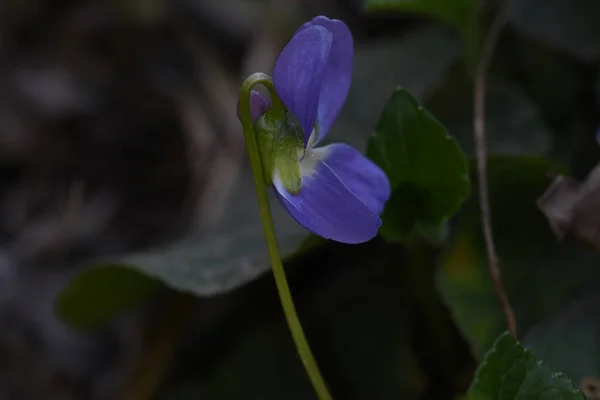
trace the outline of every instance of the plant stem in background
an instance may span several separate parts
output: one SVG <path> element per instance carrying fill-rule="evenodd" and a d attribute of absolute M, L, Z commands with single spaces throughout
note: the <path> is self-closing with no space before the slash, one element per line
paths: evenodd
<path fill-rule="evenodd" d="M 501 273 L 493 236 L 487 180 L 487 158 L 485 136 L 485 101 L 486 77 L 498 38 L 507 21 L 507 13 L 505 5 L 497 15 L 490 28 L 482 48 L 480 59 L 475 72 L 474 93 L 474 136 L 476 148 L 477 159 L 478 181 L 482 227 L 488 257 L 490 274 L 504 313 L 506 317 L 508 329 L 516 338 L 517 328 L 514 312 L 502 284 Z"/>
<path fill-rule="evenodd" d="M 474 75 L 477 67 L 480 41 L 479 40 L 479 20 L 478 16 L 479 12 L 479 7 L 473 7 L 466 22 L 461 25 L 460 30 L 461 38 L 463 49 L 464 60 L 468 75 L 471 79 Z"/>
<path fill-rule="evenodd" d="M 144 348 L 144 352 L 134 372 L 131 380 L 124 389 L 121 398 L 125 400 L 148 400 L 154 398 L 171 364 L 177 344 L 195 304 L 196 298 L 188 294 L 180 293 L 175 293 L 169 300 L 168 308 L 164 313 L 160 324 Z"/>
<path fill-rule="evenodd" d="M 255 135 L 249 101 L 252 88 L 260 83 L 270 91 L 272 106 L 278 106 L 281 102 L 276 93 L 270 77 L 262 73 L 256 73 L 248 77 L 244 82 L 240 91 L 239 105 L 240 117 L 244 133 L 246 145 L 251 165 L 264 233 L 275 281 L 285 316 L 299 355 L 302 361 L 317 395 L 320 400 L 331 400 L 332 398 L 322 377 L 306 338 L 295 308 L 282 263 L 278 247 L 267 193 L 259 150 Z"/>

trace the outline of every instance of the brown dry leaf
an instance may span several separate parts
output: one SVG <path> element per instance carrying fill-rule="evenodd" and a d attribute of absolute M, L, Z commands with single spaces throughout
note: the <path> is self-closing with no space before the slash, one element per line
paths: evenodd
<path fill-rule="evenodd" d="M 600 379 L 593 377 L 582 377 L 580 384 L 580 388 L 586 396 L 588 400 L 600 400 Z"/>
<path fill-rule="evenodd" d="M 556 176 L 553 182 L 543 195 L 536 202 L 539 209 L 543 212 L 556 236 L 561 240 L 568 233 L 600 250 L 600 163 L 590 173 L 583 183 L 561 175 Z"/>

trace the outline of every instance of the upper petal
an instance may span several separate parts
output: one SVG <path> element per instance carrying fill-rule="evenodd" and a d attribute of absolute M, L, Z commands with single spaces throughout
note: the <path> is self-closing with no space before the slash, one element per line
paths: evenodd
<path fill-rule="evenodd" d="M 303 164 L 303 183 L 301 191 L 297 194 L 291 194 L 285 190 L 276 170 L 273 183 L 282 204 L 292 216 L 303 226 L 319 236 L 345 243 L 358 243 L 367 241 L 376 236 L 381 223 L 378 213 L 383 209 L 383 205 L 389 194 L 389 184 L 386 177 L 381 181 L 381 172 L 374 172 L 372 163 L 354 149 L 344 145 L 332 145 L 318 150 L 323 150 L 314 154 L 307 154 L 302 163 L 314 163 L 310 165 Z M 383 185 L 383 190 L 366 182 L 370 177 L 374 177 L 376 182 Z M 362 173 L 364 167 L 368 169 Z M 349 148 L 353 153 L 348 152 Z"/>
<path fill-rule="evenodd" d="M 304 145 L 306 145 L 316 121 L 320 94 L 326 74 L 326 65 L 332 42 L 332 34 L 322 26 L 315 25 L 298 31 L 284 48 L 276 61 L 273 73 L 273 80 L 276 92 L 287 107 L 297 118 L 304 131 Z"/>
<path fill-rule="evenodd" d="M 337 117 L 345 101 L 350 85 L 352 76 L 354 47 L 351 32 L 345 23 L 340 20 L 332 19 L 322 16 L 318 16 L 311 21 L 303 25 L 300 29 L 301 30 L 314 26 L 323 26 L 332 34 L 333 38 L 330 52 L 327 60 L 325 76 L 321 90 L 319 100 L 316 130 L 317 136 L 315 144 L 319 143 L 329 131 L 333 123 Z"/>

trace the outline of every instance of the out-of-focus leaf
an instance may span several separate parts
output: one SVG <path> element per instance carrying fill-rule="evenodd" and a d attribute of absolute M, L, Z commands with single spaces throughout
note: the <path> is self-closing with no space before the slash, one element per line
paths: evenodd
<path fill-rule="evenodd" d="M 596 0 L 520 0 L 510 2 L 510 21 L 516 30 L 535 38 L 559 49 L 577 56 L 586 61 L 597 61 L 600 57 L 600 26 L 597 21 L 600 14 L 600 3 Z"/>
<path fill-rule="evenodd" d="M 62 318 L 72 326 L 81 329 L 94 329 L 106 323 L 120 311 L 156 293 L 159 289 L 164 288 L 164 284 L 159 280 L 151 278 L 134 269 L 125 267 L 121 265 L 108 265 L 101 268 L 93 268 L 75 278 L 66 289 L 61 292 L 57 300 L 57 309 Z"/>
<path fill-rule="evenodd" d="M 462 29 L 463 29 L 471 23 L 476 15 L 478 8 L 478 0 L 456 0 L 452 1 L 442 0 L 366 0 L 366 6 L 369 11 L 394 11 L 418 13 L 435 17 L 447 22 L 453 24 Z"/>
<path fill-rule="evenodd" d="M 123 264 L 133 266 L 144 273 L 162 280 L 169 286 L 176 290 L 187 291 L 200 296 L 209 296 L 230 291 L 254 279 L 269 269 L 269 262 L 252 179 L 246 172 L 240 178 L 236 187 L 231 195 L 223 218 L 211 228 L 166 247 L 143 253 L 128 255 L 116 260 Z M 270 200 L 279 245 L 282 256 L 290 255 L 301 246 L 309 233 L 298 225 L 285 211 L 273 194 Z"/>
<path fill-rule="evenodd" d="M 177 388 L 166 395 L 165 400 L 181 400 L 193 398 L 210 398 L 228 400 L 251 398 L 270 400 L 281 399 L 302 400 L 314 397 L 314 392 L 307 379 L 302 364 L 295 351 L 289 332 L 284 325 L 271 321 L 259 321 L 263 324 L 244 331 L 244 335 L 239 338 L 226 357 L 203 382 L 194 378 L 194 382 Z"/>
<path fill-rule="evenodd" d="M 479 0 L 455 0 L 451 1 L 443 0 L 366 0 L 366 6 L 369 11 L 393 11 L 417 13 L 434 17 L 446 22 L 454 25 L 460 30 L 463 41 L 463 52 L 471 68 L 475 66 L 478 47 L 478 30 L 477 20 L 479 4 Z"/>
<path fill-rule="evenodd" d="M 504 333 L 495 342 L 493 348 L 489 351 L 476 373 L 475 378 L 467 394 L 467 400 L 485 400 L 500 399 L 523 400 L 585 400 L 583 393 L 576 389 L 566 376 L 552 371 L 549 366 L 537 360 L 531 352 L 526 349 L 509 333 Z"/>
<path fill-rule="evenodd" d="M 153 251 L 125 256 L 116 261 L 132 266 L 149 275 L 160 279 L 175 290 L 186 291 L 199 296 L 209 296 L 226 292 L 253 280 L 269 269 L 269 263 L 252 178 L 244 174 L 239 180 L 238 184 L 231 196 L 223 219 L 211 229 L 189 237 L 180 242 Z M 273 194 L 270 198 L 278 242 L 282 256 L 289 255 L 299 248 L 308 235 L 285 211 Z"/>
<path fill-rule="evenodd" d="M 489 151 L 494 153 L 515 155 L 522 154 L 534 154 L 545 155 L 549 153 L 552 147 L 552 134 L 546 127 L 539 108 L 516 83 L 495 77 L 491 75 L 487 86 L 486 117 L 486 132 L 487 144 Z M 427 101 L 426 106 L 458 141 L 463 149 L 468 154 L 474 154 L 473 129 L 473 94 L 472 85 L 463 74 L 452 74 L 442 88 Z"/>
<path fill-rule="evenodd" d="M 310 343 L 325 379 L 336 398 L 375 399 L 390 400 L 400 398 L 410 400 L 419 398 L 426 386 L 425 379 L 409 343 L 409 294 L 405 269 L 375 255 L 368 256 L 368 269 L 354 254 L 351 261 L 342 258 L 344 269 L 333 279 L 320 281 L 320 286 L 306 295 L 295 297 L 298 311 Z M 248 327 L 239 331 L 228 356 L 203 379 L 167 396 L 167 400 L 186 399 L 190 396 L 228 400 L 247 398 L 266 400 L 302 400 L 314 398 L 314 393 L 295 349 L 286 324 L 278 312 L 277 317 L 257 319 Z"/>
<path fill-rule="evenodd" d="M 530 330 L 527 335 L 523 338 L 523 342 L 530 350 L 550 364 L 564 373 L 576 382 L 580 382 L 584 377 L 600 377 L 600 298 L 597 293 L 589 293 L 578 296 L 555 313 Z"/>
<path fill-rule="evenodd" d="M 230 199 L 223 218 L 213 227 L 162 248 L 94 263 L 91 268 L 81 272 L 69 286 L 63 290 L 59 308 L 62 316 L 78 325 L 101 325 L 120 310 L 150 295 L 149 282 L 161 281 L 174 290 L 189 292 L 198 296 L 210 296 L 230 291 L 255 279 L 269 269 L 269 264 L 252 178 L 247 174 L 242 176 Z M 271 204 L 281 252 L 283 256 L 292 256 L 295 250 L 307 251 L 324 242 L 309 237 L 307 232 L 292 220 L 272 195 Z M 125 293 L 115 295 L 115 290 L 121 290 Z M 132 290 L 125 294 L 130 285 Z"/>
<path fill-rule="evenodd" d="M 389 240 L 403 240 L 416 235 L 437 239 L 441 228 L 448 218 L 454 215 L 470 192 L 470 186 L 467 161 L 455 140 L 448 135 L 445 129 L 432 115 L 419 105 L 412 95 L 405 90 L 398 88 L 385 107 L 375 132 L 368 145 L 367 155 L 385 171 L 389 177 L 393 194 L 382 216 L 384 223 L 380 233 Z"/>
<path fill-rule="evenodd" d="M 347 142 L 359 149 L 363 149 L 367 139 L 377 122 L 382 110 L 389 98 L 391 89 L 399 84 L 403 85 L 421 101 L 427 98 L 443 81 L 447 71 L 460 58 L 460 45 L 458 40 L 445 29 L 433 26 L 410 30 L 407 34 L 397 38 L 391 38 L 371 43 L 357 43 L 355 54 L 352 84 L 344 107 L 330 134 L 331 139 Z"/>
<path fill-rule="evenodd" d="M 515 311 L 520 334 L 525 335 L 533 327 L 554 313 L 577 292 L 595 287 L 600 275 L 597 257 L 568 242 L 558 243 L 543 216 L 536 207 L 535 201 L 550 182 L 549 172 L 559 172 L 560 168 L 543 159 L 531 157 L 492 156 L 488 162 L 489 182 L 493 229 L 505 289 Z M 438 285 L 460 328 L 471 344 L 476 356 L 481 357 L 489 349 L 495 338 L 506 329 L 506 321 L 498 301 L 489 275 L 487 257 L 481 231 L 478 197 L 473 196 L 465 204 L 457 222 L 455 235 L 448 247 L 441 255 L 441 266 L 438 277 Z"/>

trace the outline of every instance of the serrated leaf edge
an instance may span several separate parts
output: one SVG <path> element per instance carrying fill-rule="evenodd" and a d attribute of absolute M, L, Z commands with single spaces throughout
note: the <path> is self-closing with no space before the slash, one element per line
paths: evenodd
<path fill-rule="evenodd" d="M 511 337 L 515 342 L 515 347 L 519 348 L 523 350 L 523 356 L 528 354 L 535 358 L 535 356 L 516 339 L 513 336 L 509 331 L 505 331 L 496 339 L 492 347 L 485 355 L 483 360 L 477 368 L 474 375 L 474 378 L 467 393 L 470 394 L 472 389 L 476 386 L 479 381 L 479 374 L 484 367 L 488 365 L 488 361 L 490 356 L 498 352 L 498 344 L 507 337 Z M 573 383 L 568 376 L 560 372 L 555 372 L 545 363 L 541 360 L 536 360 L 536 367 L 546 366 L 550 371 L 552 380 L 557 380 L 563 378 L 567 379 L 571 383 Z M 582 400 L 586 400 L 585 394 L 580 389 L 575 388 L 570 392 L 575 395 L 580 395 Z"/>

